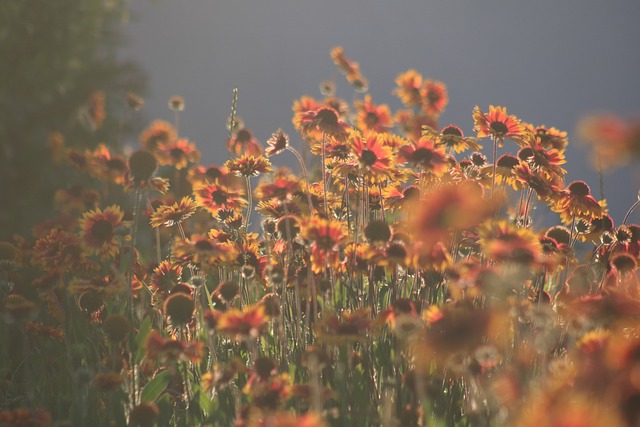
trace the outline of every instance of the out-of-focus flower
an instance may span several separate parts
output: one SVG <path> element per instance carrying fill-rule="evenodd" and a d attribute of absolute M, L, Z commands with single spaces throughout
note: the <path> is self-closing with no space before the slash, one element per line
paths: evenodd
<path fill-rule="evenodd" d="M 374 104 L 370 95 L 365 95 L 364 100 L 355 102 L 355 106 L 357 111 L 356 125 L 361 132 L 373 131 L 381 133 L 386 131 L 393 126 L 393 121 L 389 107 L 384 104 L 378 105 Z"/>
<path fill-rule="evenodd" d="M 401 101 L 405 106 L 409 107 L 419 105 L 422 101 L 422 97 L 421 93 L 423 77 L 420 73 L 413 69 L 407 71 L 398 75 L 395 80 L 397 87 L 393 92 Z"/>
<path fill-rule="evenodd" d="M 246 128 L 242 128 L 235 132 L 227 142 L 227 150 L 232 154 L 236 155 L 259 156 L 262 154 L 263 150 L 262 146 L 258 140 L 253 135 L 252 131 Z"/>
<path fill-rule="evenodd" d="M 177 362 L 182 360 L 194 362 L 198 362 L 202 357 L 204 353 L 204 345 L 199 341 L 191 341 L 187 343 L 176 339 L 164 338 L 158 331 L 152 330 L 148 335 L 145 346 L 147 360 L 162 362 L 163 361 Z"/>
<path fill-rule="evenodd" d="M 509 262 L 519 264 L 530 265 L 535 263 L 538 259 L 541 249 L 538 237 L 530 230 L 526 228 L 518 228 L 503 220 L 498 221 L 492 220 L 488 220 L 478 228 L 479 244 L 485 256 L 489 259 L 499 262 Z"/>
<path fill-rule="evenodd" d="M 99 179 L 117 184 L 124 184 L 129 171 L 128 162 L 124 157 L 113 153 L 103 144 L 99 144 L 89 157 L 90 169 L 89 168 L 90 173 Z"/>
<path fill-rule="evenodd" d="M 119 245 L 116 236 L 115 229 L 122 226 L 122 221 L 124 214 L 117 205 L 113 205 L 104 209 L 104 211 L 99 208 L 95 210 L 84 213 L 80 223 L 81 230 L 80 235 L 81 242 L 86 251 L 90 254 L 94 254 L 99 255 L 102 259 L 113 257 L 117 252 Z"/>
<path fill-rule="evenodd" d="M 164 145 L 158 155 L 159 160 L 161 165 L 169 165 L 173 166 L 177 169 L 184 169 L 190 164 L 197 163 L 200 158 L 200 153 L 196 146 L 187 139 L 181 138 L 170 141 Z"/>
<path fill-rule="evenodd" d="M 591 196 L 589 187 L 584 181 L 573 181 L 560 195 L 553 210 L 560 213 L 562 219 L 565 224 L 571 224 L 574 218 L 583 218 L 588 220 L 602 217 L 605 212 L 603 207 Z"/>
<path fill-rule="evenodd" d="M 146 149 L 156 155 L 159 155 L 165 145 L 177 139 L 177 133 L 173 125 L 165 121 L 157 120 L 153 122 L 140 134 L 139 139 L 141 145 Z"/>
<path fill-rule="evenodd" d="M 332 136 L 338 139 L 347 137 L 348 125 L 341 120 L 335 110 L 329 107 L 321 107 L 316 110 L 312 110 L 308 111 L 301 116 L 300 121 L 301 130 L 304 135 L 307 135 L 316 131 L 320 132 L 323 134 Z"/>
<path fill-rule="evenodd" d="M 580 122 L 578 129 L 581 139 L 593 148 L 593 161 L 597 168 L 610 168 L 620 166 L 631 160 L 640 157 L 640 116 L 626 119 L 610 114 L 604 114 L 587 117 Z"/>
<path fill-rule="evenodd" d="M 341 245 L 345 242 L 347 237 L 344 230 L 341 222 L 318 217 L 314 216 L 304 223 L 300 232 L 301 237 L 311 242 L 311 262 L 314 273 L 319 273 L 328 267 L 337 268 L 340 262 L 339 254 Z"/>
<path fill-rule="evenodd" d="M 399 158 L 422 172 L 427 172 L 440 177 L 446 170 L 448 165 L 443 148 L 436 146 L 434 142 L 426 137 L 422 137 L 415 143 L 411 143 L 400 148 Z"/>
<path fill-rule="evenodd" d="M 270 318 L 266 313 L 265 306 L 261 304 L 257 304 L 252 306 L 246 307 L 242 310 L 238 310 L 234 309 L 227 311 L 221 315 L 217 321 L 216 330 L 221 333 L 227 335 L 240 339 L 256 338 L 264 331 Z"/>
<path fill-rule="evenodd" d="M 438 117 L 444 110 L 448 102 L 448 96 L 446 86 L 444 83 L 437 81 L 425 80 L 421 89 L 420 92 L 422 100 L 422 108 L 428 115 Z"/>
<path fill-rule="evenodd" d="M 366 339 L 369 333 L 376 324 L 375 320 L 371 318 L 370 312 L 369 308 L 359 310 L 342 312 L 340 316 L 330 316 L 323 319 L 316 327 L 316 335 L 319 341 L 329 344 L 334 344 L 338 345 L 356 342 Z"/>

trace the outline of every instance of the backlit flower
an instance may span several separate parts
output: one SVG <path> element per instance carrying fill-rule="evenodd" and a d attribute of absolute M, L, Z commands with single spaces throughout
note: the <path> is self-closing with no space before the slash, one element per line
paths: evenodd
<path fill-rule="evenodd" d="M 302 115 L 300 120 L 302 135 L 306 135 L 314 131 L 318 131 L 324 134 L 333 136 L 339 139 L 347 136 L 348 125 L 339 119 L 338 113 L 334 109 L 327 107 L 321 107 L 316 110 L 308 111 Z"/>
<path fill-rule="evenodd" d="M 265 156 L 269 157 L 282 152 L 289 146 L 289 139 L 288 135 L 283 132 L 282 129 L 278 129 L 271 137 L 267 142 L 267 147 L 265 151 Z"/>
<path fill-rule="evenodd" d="M 165 144 L 159 154 L 160 165 L 169 165 L 173 166 L 177 169 L 184 169 L 191 163 L 197 163 L 200 158 L 200 152 L 188 139 L 181 138 L 169 142 Z"/>
<path fill-rule="evenodd" d="M 119 245 L 115 233 L 116 228 L 122 226 L 122 221 L 124 214 L 117 205 L 113 205 L 103 210 L 99 208 L 95 210 L 84 213 L 79 225 L 81 230 L 80 235 L 82 245 L 86 249 L 88 253 L 98 255 L 102 258 L 108 258 L 113 256 L 117 253 Z"/>
<path fill-rule="evenodd" d="M 242 208 L 246 205 L 246 201 L 242 194 L 224 185 L 218 184 L 206 184 L 201 187 L 196 189 L 194 193 L 199 204 L 207 210 L 215 217 L 221 209 L 231 209 L 233 210 Z"/>
<path fill-rule="evenodd" d="M 530 230 L 525 228 L 518 228 L 503 220 L 498 221 L 490 220 L 478 227 L 479 244 L 485 256 L 497 262 L 510 262 L 522 264 L 532 264 L 537 260 L 541 250 L 540 243 L 537 236 Z"/>
<path fill-rule="evenodd" d="M 265 329 L 269 321 L 269 317 L 265 311 L 265 307 L 261 304 L 257 304 L 252 306 L 246 307 L 242 310 L 238 310 L 234 309 L 224 312 L 217 321 L 216 330 L 220 333 L 241 339 L 252 338 L 258 337 Z"/>
<path fill-rule="evenodd" d="M 444 110 L 448 102 L 448 96 L 446 87 L 444 83 L 438 81 L 426 80 L 421 89 L 422 109 L 429 115 L 438 117 Z"/>
<path fill-rule="evenodd" d="M 508 115 L 505 107 L 496 106 L 490 105 L 488 114 L 484 114 L 477 105 L 473 109 L 474 129 L 477 133 L 478 139 L 489 136 L 501 143 L 505 137 L 517 141 L 524 135 L 524 127 L 516 116 L 512 115 Z"/>
<path fill-rule="evenodd" d="M 245 154 L 238 158 L 229 160 L 224 164 L 229 170 L 239 176 L 247 177 L 252 176 L 256 176 L 260 174 L 272 171 L 272 166 L 268 159 L 260 155 L 256 157 L 246 154 Z"/>
<path fill-rule="evenodd" d="M 421 137 L 417 143 L 412 143 L 401 148 L 399 154 L 400 159 L 410 164 L 418 170 L 432 173 L 438 176 L 442 175 L 446 170 L 448 165 L 443 148 L 436 146 L 434 142 L 426 137 Z"/>
<path fill-rule="evenodd" d="M 602 217 L 605 213 L 603 207 L 591 196 L 589 186 L 583 181 L 574 181 L 563 190 L 558 199 L 554 208 L 555 211 L 560 213 L 562 219 L 566 224 L 570 224 L 574 218 L 594 219 Z"/>
<path fill-rule="evenodd" d="M 252 131 L 246 128 L 242 128 L 235 132 L 227 142 L 227 149 L 231 154 L 238 155 L 245 154 L 243 155 L 257 156 L 261 155 L 263 151 L 262 145 L 260 143 L 253 135 Z"/>
<path fill-rule="evenodd" d="M 374 104 L 370 95 L 365 95 L 364 100 L 355 102 L 357 113 L 356 123 L 359 130 L 363 132 L 369 131 L 384 132 L 389 128 L 393 126 L 393 122 L 390 110 L 388 106 L 384 104 L 378 105 Z"/>
<path fill-rule="evenodd" d="M 301 228 L 300 235 L 303 239 L 310 241 L 312 250 L 311 255 L 312 268 L 315 273 L 319 273 L 328 267 L 337 268 L 340 262 L 339 253 L 340 247 L 346 240 L 346 235 L 340 222 L 314 216 L 309 219 Z"/>
<path fill-rule="evenodd" d="M 436 142 L 436 144 L 441 145 L 448 149 L 453 149 L 456 153 L 460 153 L 469 149 L 476 151 L 481 150 L 481 145 L 477 143 L 477 139 L 472 137 L 465 137 L 461 129 L 457 126 L 450 124 L 438 132 L 430 126 L 425 125 L 422 129 L 422 135 Z"/>
<path fill-rule="evenodd" d="M 373 132 L 368 132 L 364 137 L 358 132 L 352 132 L 350 136 L 351 149 L 357 158 L 360 168 L 364 175 L 378 178 L 383 177 L 388 175 L 393 164 L 393 156 L 390 148 L 383 145 L 380 134 Z"/>
<path fill-rule="evenodd" d="M 139 140 L 141 145 L 146 149 L 157 155 L 163 149 L 165 145 L 177 139 L 177 134 L 175 128 L 168 122 L 160 120 L 156 120 L 140 134 Z"/>
<path fill-rule="evenodd" d="M 96 148 L 90 155 L 89 161 L 91 165 L 91 173 L 99 179 L 117 184 L 124 184 L 129 170 L 128 163 L 124 157 L 113 153 L 103 144 L 99 144 Z"/>
<path fill-rule="evenodd" d="M 422 75 L 413 69 L 407 71 L 398 75 L 395 81 L 398 87 L 392 92 L 399 97 L 403 104 L 408 107 L 419 105 L 422 101 L 421 91 L 422 87 Z"/>
<path fill-rule="evenodd" d="M 150 222 L 151 226 L 155 228 L 163 225 L 169 227 L 179 224 L 194 214 L 198 206 L 197 202 L 190 197 L 184 197 L 178 202 L 171 205 L 162 205 L 151 215 Z"/>

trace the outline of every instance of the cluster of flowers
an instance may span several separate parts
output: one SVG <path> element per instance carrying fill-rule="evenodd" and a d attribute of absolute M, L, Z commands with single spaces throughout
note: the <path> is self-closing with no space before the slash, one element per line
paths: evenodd
<path fill-rule="evenodd" d="M 304 96 L 293 104 L 293 124 L 316 159 L 310 175 L 304 157 L 281 129 L 263 145 L 233 116 L 227 146 L 232 158 L 222 165 L 201 165 L 198 148 L 176 130 L 184 101 L 176 96 L 169 103 L 177 122 L 154 121 L 140 134 L 138 150 L 125 157 L 104 146 L 85 151 L 66 146 L 62 134 L 51 135 L 53 159 L 74 166 L 85 183 L 59 190 L 54 197 L 61 216 L 34 228 L 35 244 L 22 238 L 0 243 L 0 282 L 6 342 L 0 388 L 8 403 L 0 415 L 0 425 L 23 425 L 13 419 L 34 419 L 38 413 L 39 426 L 66 419 L 79 425 L 121 424 L 275 426 L 380 425 L 528 425 L 628 426 L 640 423 L 640 291 L 636 269 L 640 253 L 640 226 L 627 223 L 636 202 L 619 225 L 614 224 L 604 200 L 596 200 L 584 181 L 564 182 L 567 134 L 552 127 L 529 125 L 499 106 L 473 109 L 474 136 L 466 136 L 457 125 L 438 126 L 438 120 L 447 103 L 446 87 L 411 70 L 397 76 L 395 93 L 405 107 L 395 113 L 366 94 L 350 104 L 335 96 L 333 83 L 322 84 L 323 100 Z M 357 65 L 338 47 L 330 55 L 356 92 L 367 92 L 368 84 Z M 559 218 L 559 225 L 535 230 L 535 206 L 545 206 Z M 301 174 L 274 167 L 269 159 L 289 153 L 298 161 Z M 130 204 L 109 204 L 115 187 L 128 191 Z M 484 140 L 494 149 L 491 161 L 480 152 Z M 516 154 L 497 154 L 509 140 Z M 128 101 L 137 111 L 143 101 L 132 95 Z M 250 220 L 254 211 L 260 214 L 260 228 Z"/>

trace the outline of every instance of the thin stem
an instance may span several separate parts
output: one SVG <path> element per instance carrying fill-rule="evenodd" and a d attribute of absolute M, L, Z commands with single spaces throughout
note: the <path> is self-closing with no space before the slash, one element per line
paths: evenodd
<path fill-rule="evenodd" d="M 627 212 L 622 222 L 622 225 L 625 225 L 629 218 L 632 212 L 636 209 L 639 204 L 640 206 L 640 195 L 638 199 Z"/>
<path fill-rule="evenodd" d="M 247 212 L 245 218 L 245 222 L 244 226 L 245 230 L 245 236 L 248 232 L 248 228 L 252 207 L 252 193 L 251 188 L 250 179 L 247 175 L 247 177 L 245 177 L 246 181 L 247 191 L 247 197 L 248 201 Z"/>
<path fill-rule="evenodd" d="M 496 138 L 494 139 L 493 152 L 493 167 L 491 196 L 495 195 L 494 194 L 495 185 L 495 181 L 497 169 L 497 153 L 498 141 L 502 142 L 502 138 Z"/>
<path fill-rule="evenodd" d="M 329 218 L 328 217 L 327 187 L 326 176 L 326 136 L 323 131 L 322 138 L 322 179 L 323 187 L 324 205 L 325 217 Z"/>
<path fill-rule="evenodd" d="M 287 150 L 294 154 L 298 161 L 301 167 L 303 173 L 303 177 L 305 181 L 306 187 L 307 200 L 309 209 L 310 216 L 313 212 L 313 206 L 311 196 L 310 186 L 308 177 L 308 173 L 302 157 L 299 152 L 292 147 L 287 146 Z"/>

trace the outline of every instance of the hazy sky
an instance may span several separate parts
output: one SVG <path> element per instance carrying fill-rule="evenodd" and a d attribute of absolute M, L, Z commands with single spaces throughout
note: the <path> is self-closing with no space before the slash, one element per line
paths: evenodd
<path fill-rule="evenodd" d="M 598 178 L 590 169 L 587 151 L 579 145 L 574 130 L 580 116 L 604 110 L 626 115 L 640 112 L 640 24 L 640 2 L 636 0 L 618 1 L 590 0 L 485 1 L 477 0 L 339 0 L 232 0 L 136 1 L 131 4 L 132 20 L 124 27 L 128 43 L 121 55 L 136 60 L 151 77 L 144 112 L 147 119 L 172 117 L 165 103 L 171 95 L 182 95 L 187 101 L 181 120 L 181 134 L 195 141 L 203 153 L 203 163 L 223 163 L 227 157 L 224 147 L 233 86 L 239 87 L 238 113 L 262 143 L 280 126 L 299 142 L 290 122 L 292 101 L 305 94 L 320 97 L 318 84 L 337 75 L 328 51 L 341 44 L 349 57 L 358 62 L 369 81 L 374 102 L 388 104 L 394 109 L 402 105 L 391 93 L 396 75 L 413 67 L 428 77 L 447 83 L 450 101 L 440 123 L 456 123 L 468 134 L 474 125 L 470 114 L 477 103 L 485 112 L 490 104 L 506 106 L 509 112 L 528 122 L 553 126 L 569 132 L 568 181 L 584 178 L 598 195 Z M 638 171 L 630 167 L 605 176 L 605 191 L 617 223 L 628 206 L 634 202 L 640 178 Z M 338 95 L 350 99 L 352 92 L 338 75 Z M 516 152 L 516 146 L 505 146 L 509 151 Z"/>

